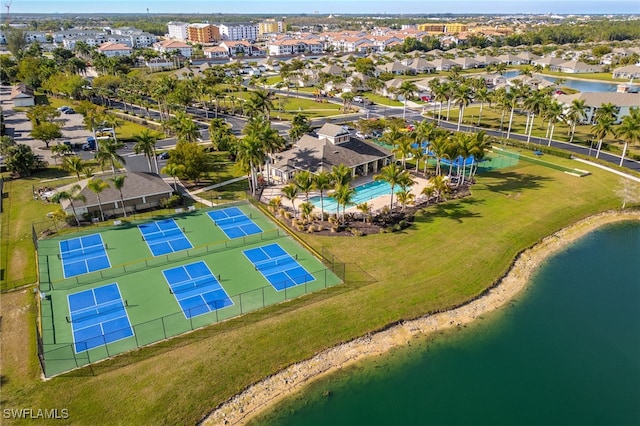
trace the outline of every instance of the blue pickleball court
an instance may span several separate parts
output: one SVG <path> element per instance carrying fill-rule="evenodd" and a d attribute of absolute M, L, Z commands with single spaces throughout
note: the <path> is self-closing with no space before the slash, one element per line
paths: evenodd
<path fill-rule="evenodd" d="M 197 262 L 161 271 L 170 288 L 170 292 L 174 295 L 186 318 L 190 318 L 233 305 L 233 301 L 229 297 L 216 278 L 204 261 Z"/>
<path fill-rule="evenodd" d="M 134 335 L 125 307 L 125 303 L 122 299 L 117 283 L 106 285 L 67 295 L 70 316 L 66 319 L 71 323 L 74 343 L 74 348 L 76 353 L 82 352 L 110 343 L 130 337 Z"/>
<path fill-rule="evenodd" d="M 111 266 L 100 234 L 93 234 L 84 236 L 60 241 L 59 246 L 60 252 L 59 256 L 62 263 L 64 277 L 68 278 L 96 271 L 110 268 Z"/>
<path fill-rule="evenodd" d="M 137 225 L 140 231 L 151 252 L 155 257 L 193 248 L 193 246 L 184 234 L 182 229 L 178 226 L 174 219 L 168 219 Z"/>
<path fill-rule="evenodd" d="M 298 261 L 298 260 L 285 251 L 278 243 L 262 246 L 242 251 L 247 258 L 254 266 L 268 281 L 278 291 L 313 281 L 316 278 L 306 270 Z"/>
<path fill-rule="evenodd" d="M 225 234 L 229 239 L 233 239 L 255 234 L 261 233 L 262 229 L 248 216 L 243 211 L 236 207 L 231 207 L 219 210 L 215 210 L 207 213 L 212 220 Z"/>

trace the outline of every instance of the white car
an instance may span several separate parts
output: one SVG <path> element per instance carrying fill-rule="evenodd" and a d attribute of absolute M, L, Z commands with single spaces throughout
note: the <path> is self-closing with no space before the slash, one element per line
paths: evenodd
<path fill-rule="evenodd" d="M 363 99 L 361 96 L 354 96 L 353 99 L 354 102 L 363 103 L 364 100 Z"/>

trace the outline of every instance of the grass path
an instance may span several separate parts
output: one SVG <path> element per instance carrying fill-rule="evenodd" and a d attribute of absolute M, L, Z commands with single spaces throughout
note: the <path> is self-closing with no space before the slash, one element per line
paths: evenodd
<path fill-rule="evenodd" d="M 314 247 L 325 247 L 346 262 L 357 262 L 378 280 L 372 284 L 348 283 L 201 330 L 46 382 L 39 381 L 37 363 L 18 355 L 28 353 L 35 343 L 6 330 L 22 329 L 33 318 L 18 313 L 30 299 L 28 294 L 18 293 L 3 295 L 2 304 L 4 313 L 2 357 L 9 362 L 3 369 L 3 397 L 6 407 L 67 407 L 73 424 L 194 424 L 215 407 L 250 384 L 324 349 L 376 330 L 402 319 L 414 318 L 458 304 L 479 294 L 506 272 L 516 253 L 558 230 L 585 217 L 622 205 L 616 195 L 621 179 L 596 168 L 580 165 L 594 174 L 584 178 L 573 177 L 545 167 L 520 162 L 516 167 L 480 176 L 471 197 L 430 207 L 417 217 L 413 228 L 400 233 L 345 238 L 304 236 Z M 28 368 L 18 368 L 14 363 L 27 363 Z"/>

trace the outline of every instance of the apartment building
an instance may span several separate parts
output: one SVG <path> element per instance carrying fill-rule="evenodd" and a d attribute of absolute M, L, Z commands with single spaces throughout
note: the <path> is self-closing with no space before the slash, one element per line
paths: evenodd
<path fill-rule="evenodd" d="M 189 24 L 187 28 L 187 34 L 188 40 L 197 43 L 209 43 L 221 40 L 221 35 L 219 29 L 215 26 L 210 24 L 204 23 L 196 23 L 194 24 Z"/>
<path fill-rule="evenodd" d="M 282 33 L 284 30 L 284 26 L 283 21 L 277 21 L 274 19 L 266 19 L 258 24 L 258 34 L 261 35 L 267 34 Z"/>
<path fill-rule="evenodd" d="M 167 23 L 168 33 L 168 38 L 175 39 L 184 41 L 188 39 L 188 34 L 187 27 L 188 29 L 188 24 L 184 22 L 172 22 Z"/>
<path fill-rule="evenodd" d="M 221 36 L 223 40 L 246 40 L 253 41 L 257 39 L 259 34 L 259 30 L 258 25 L 250 23 L 229 23 L 227 24 L 220 24 L 219 27 L 220 36 Z"/>

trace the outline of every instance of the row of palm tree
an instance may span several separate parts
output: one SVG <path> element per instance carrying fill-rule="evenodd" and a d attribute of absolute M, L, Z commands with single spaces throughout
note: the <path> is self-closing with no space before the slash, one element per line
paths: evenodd
<path fill-rule="evenodd" d="M 58 203 L 68 199 L 73 215 L 77 225 L 80 226 L 80 221 L 75 208 L 74 201 L 79 201 L 86 202 L 86 197 L 81 191 L 81 187 L 79 184 L 75 184 L 65 190 L 59 191 L 54 195 L 52 200 Z M 109 183 L 100 178 L 93 178 L 87 182 L 87 188 L 96 194 L 97 199 L 100 212 L 101 220 L 105 221 L 100 195 L 102 192 L 110 187 Z M 124 217 L 127 217 L 122 190 L 127 176 L 123 174 L 124 175 L 115 175 L 108 180 L 113 184 L 113 186 L 119 193 L 123 213 Z"/>

